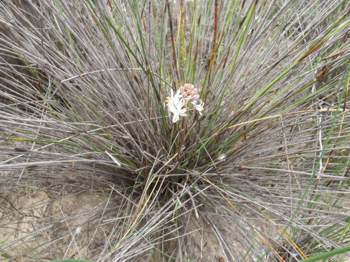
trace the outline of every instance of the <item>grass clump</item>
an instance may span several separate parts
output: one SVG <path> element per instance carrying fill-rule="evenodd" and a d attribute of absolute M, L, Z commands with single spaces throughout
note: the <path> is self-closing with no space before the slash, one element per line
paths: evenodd
<path fill-rule="evenodd" d="M 209 228 L 222 252 L 216 259 L 231 261 L 300 261 L 316 253 L 332 250 L 349 244 L 349 211 L 346 207 L 346 196 L 349 192 L 349 83 L 350 79 L 349 56 L 349 2 L 340 0 L 294 1 L 228 1 L 224 0 L 198 1 L 71 1 L 65 0 L 16 3 L 6 0 L 0 3 L 0 21 L 3 28 L 0 39 L 1 62 L 0 67 L 0 133 L 2 138 L 0 170 L 16 171 L 2 180 L 9 185 L 24 185 L 44 181 L 51 186 L 66 183 L 67 176 L 76 183 L 95 183 L 116 192 L 122 199 L 113 218 L 113 229 L 108 236 L 108 241 L 92 259 L 99 261 L 125 261 L 147 256 L 148 260 L 163 261 L 185 261 L 195 259 L 213 261 L 201 245 L 196 255 L 189 244 L 198 234 L 197 228 Z M 39 175 L 48 171 L 60 170 L 59 175 Z"/>

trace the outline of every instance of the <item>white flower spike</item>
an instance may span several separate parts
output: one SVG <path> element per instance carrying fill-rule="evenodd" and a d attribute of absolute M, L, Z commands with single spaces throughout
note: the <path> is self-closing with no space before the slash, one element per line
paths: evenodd
<path fill-rule="evenodd" d="M 195 85 L 188 83 L 184 83 L 175 93 L 171 88 L 171 93 L 169 97 L 167 97 L 167 105 L 170 116 L 172 115 L 172 122 L 175 123 L 180 120 L 180 117 L 184 117 L 188 115 L 187 114 L 188 104 L 192 104 L 193 109 L 197 111 L 201 116 L 204 109 L 204 103 L 200 100 L 199 89 L 194 86 Z"/>
<path fill-rule="evenodd" d="M 194 108 L 199 114 L 200 115 L 202 115 L 202 111 L 204 110 L 204 103 L 200 100 L 194 100 L 196 101 L 192 101 L 192 104 Z"/>
<path fill-rule="evenodd" d="M 167 98 L 167 104 L 169 113 L 172 114 L 172 122 L 175 123 L 178 121 L 179 121 L 180 117 L 184 117 L 187 116 L 186 112 L 188 111 L 187 110 L 185 106 L 185 101 L 183 100 L 179 90 L 174 94 L 174 92 L 172 89 L 170 97 Z"/>

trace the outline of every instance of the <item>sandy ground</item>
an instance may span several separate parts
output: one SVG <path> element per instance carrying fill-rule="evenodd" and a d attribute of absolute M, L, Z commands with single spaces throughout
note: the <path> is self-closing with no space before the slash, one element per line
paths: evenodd
<path fill-rule="evenodd" d="M 0 261 L 29 261 L 48 260 L 56 258 L 84 258 L 91 256 L 98 245 L 103 243 L 103 226 L 96 227 L 96 223 L 90 223 L 94 209 L 99 209 L 106 200 L 103 196 L 93 192 L 84 192 L 76 194 L 69 194 L 58 197 L 44 191 L 29 192 L 22 191 L 14 193 L 0 194 L 0 204 L 1 208 L 0 215 Z"/>
<path fill-rule="evenodd" d="M 54 183 L 44 186 L 34 183 L 27 183 L 32 186 L 21 187 L 16 185 L 15 181 L 9 182 L 6 186 L 2 181 L 7 181 L 7 179 L 0 180 L 0 262 L 30 262 L 51 261 L 55 259 L 75 259 L 98 258 L 101 251 L 109 242 L 108 237 L 114 226 L 110 219 L 117 216 L 113 212 L 118 209 L 119 196 L 111 196 L 109 189 L 102 191 L 100 186 L 94 186 L 87 181 L 80 183 L 68 180 L 61 183 Z M 187 232 L 192 232 L 185 238 L 184 247 L 184 261 L 213 261 L 224 262 L 225 253 L 222 244 L 217 240 L 217 236 L 208 223 L 192 215 L 186 224 Z M 235 228 L 236 224 L 228 219 L 220 221 L 218 217 L 213 216 L 213 220 L 227 242 L 232 244 L 229 248 L 235 252 L 239 252 L 242 248 L 236 244 L 239 237 Z M 260 223 L 258 224 L 271 236 L 276 235 L 276 231 Z M 0 172 L 0 178 L 6 176 L 11 177 L 11 173 Z M 145 258 L 139 261 L 160 261 Z M 350 261 L 348 257 L 340 261 Z"/>
<path fill-rule="evenodd" d="M 32 189 L 27 189 L 8 192 L 3 189 L 0 195 L 0 262 L 50 261 L 57 258 L 78 259 L 96 257 L 107 241 L 107 236 L 112 228 L 100 217 L 106 204 L 109 200 L 109 195 L 90 190 L 76 193 L 48 192 Z M 193 233 L 186 238 L 187 254 L 197 261 L 224 261 L 224 254 L 215 236 L 206 224 L 196 220 L 192 220 Z"/>

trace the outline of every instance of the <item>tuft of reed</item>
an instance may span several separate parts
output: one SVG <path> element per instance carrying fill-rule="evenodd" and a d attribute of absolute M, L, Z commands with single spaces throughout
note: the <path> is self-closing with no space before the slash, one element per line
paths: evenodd
<path fill-rule="evenodd" d="M 330 251 L 350 244 L 349 216 L 350 116 L 349 112 L 350 54 L 350 6 L 347 0 L 243 1 L 216 0 L 170 1 L 147 0 L 73 1 L 65 0 L 25 1 L 26 8 L 14 1 L 5 0 L 0 3 L 0 135 L 0 170 L 14 172 L 9 176 L 0 176 L 1 183 L 14 187 L 42 181 L 51 185 L 65 185 L 68 177 L 78 183 L 95 183 L 105 188 L 113 188 L 123 199 L 113 218 L 113 229 L 108 236 L 108 241 L 92 259 L 96 261 L 131 261 L 143 257 L 157 261 L 185 261 L 196 258 L 189 243 L 192 235 L 196 235 L 196 224 L 210 229 L 222 251 L 224 261 L 301 261 L 316 253 Z M 199 89 L 204 108 L 202 116 L 192 109 L 176 123 L 172 123 L 166 102 L 172 90 L 176 92 L 184 83 L 190 83 Z M 213 261 L 205 255 L 205 247 L 200 247 L 203 261 Z M 58 175 L 39 175 L 43 172 L 59 170 Z"/>

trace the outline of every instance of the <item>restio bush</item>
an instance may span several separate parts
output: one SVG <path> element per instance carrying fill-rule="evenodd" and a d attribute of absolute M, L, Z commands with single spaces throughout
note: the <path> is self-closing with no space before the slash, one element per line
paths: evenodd
<path fill-rule="evenodd" d="M 0 6 L 0 170 L 10 171 L 11 175 L 0 176 L 1 184 L 23 186 L 38 183 L 56 185 L 94 183 L 96 187 L 114 189 L 121 198 L 118 212 L 108 216 L 115 223 L 107 244 L 101 246 L 98 253 L 89 258 L 95 261 L 135 261 L 140 258 L 150 261 L 273 261 L 299 261 L 320 252 L 349 245 L 349 196 L 350 117 L 349 113 L 350 3 L 345 0 L 272 0 L 266 1 L 202 0 L 147 0 L 71 1 L 67 0 L 21 1 L 2 0 Z M 197 228 L 206 228 L 216 240 L 219 257 L 209 257 L 204 246 L 194 247 L 193 241 L 201 242 Z M 194 253 L 199 248 L 200 258 Z"/>

